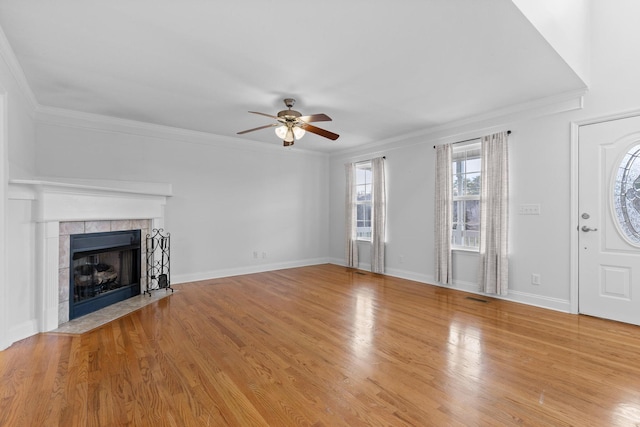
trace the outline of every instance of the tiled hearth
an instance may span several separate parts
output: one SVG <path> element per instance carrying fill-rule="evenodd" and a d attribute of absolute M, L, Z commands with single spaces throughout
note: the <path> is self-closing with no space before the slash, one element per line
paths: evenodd
<path fill-rule="evenodd" d="M 170 297 L 173 293 L 166 290 L 158 290 L 152 292 L 150 296 L 146 294 L 136 296 L 109 306 L 94 312 L 61 324 L 58 328 L 50 331 L 54 333 L 81 334 L 97 328 L 107 323 L 129 314 L 161 299 L 166 297 Z"/>

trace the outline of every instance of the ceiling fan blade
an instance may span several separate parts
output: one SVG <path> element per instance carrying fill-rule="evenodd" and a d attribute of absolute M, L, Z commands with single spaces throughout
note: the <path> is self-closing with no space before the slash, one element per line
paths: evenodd
<path fill-rule="evenodd" d="M 240 135 L 244 134 L 258 130 L 273 127 L 280 125 L 276 123 L 273 124 L 265 125 L 258 127 L 246 130 L 239 132 L 236 133 Z"/>
<path fill-rule="evenodd" d="M 264 113 L 252 111 L 249 111 L 249 113 L 257 114 L 260 115 L 275 119 L 277 120 L 279 118 L 276 116 Z"/>
<path fill-rule="evenodd" d="M 320 113 L 321 114 L 316 114 L 298 117 L 298 120 L 301 120 L 308 123 L 311 122 L 328 121 L 332 121 L 332 119 L 328 116 L 326 114 Z"/>
<path fill-rule="evenodd" d="M 306 123 L 302 123 L 304 124 L 300 124 L 300 127 L 306 131 L 319 135 L 332 140 L 335 140 L 339 138 L 339 135 L 334 133 L 314 126 Z"/>

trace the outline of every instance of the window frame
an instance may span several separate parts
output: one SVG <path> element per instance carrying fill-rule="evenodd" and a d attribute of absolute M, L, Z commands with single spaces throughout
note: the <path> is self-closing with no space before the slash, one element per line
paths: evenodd
<path fill-rule="evenodd" d="M 367 160 L 355 163 L 354 191 L 355 203 L 355 217 L 356 241 L 372 242 L 373 209 L 373 190 L 372 167 L 372 160 Z M 367 195 L 367 186 L 369 197 L 368 199 L 359 200 L 358 191 L 361 186 L 364 186 L 364 194 Z M 365 174 L 365 179 L 363 182 L 359 181 L 359 170 L 364 170 L 370 172 L 368 173 L 369 181 L 366 180 L 367 174 Z M 357 230 L 360 228 L 368 229 L 368 235 L 363 235 Z M 369 217 L 360 218 L 359 213 L 369 211 Z M 358 225 L 362 220 L 370 225 L 367 227 L 358 227 Z"/>
<path fill-rule="evenodd" d="M 475 139 L 462 144 L 457 144 L 452 147 L 452 215 L 451 221 L 452 225 L 450 232 L 452 250 L 478 253 L 480 248 L 480 209 L 482 201 L 480 188 L 482 177 L 481 170 L 482 166 L 481 143 L 481 139 Z M 466 219 L 467 202 L 472 202 L 477 201 L 478 221 L 476 225 L 477 229 L 468 230 Z M 462 178 L 469 174 L 476 174 L 479 176 L 477 194 L 467 194 L 464 187 L 466 181 Z M 470 171 L 466 168 L 468 160 L 479 160 L 479 167 Z M 478 233 L 473 245 L 468 244 L 470 236 L 466 235 L 468 231 L 474 231 Z M 460 163 L 460 153 L 464 153 L 464 163 L 465 167 L 464 171 L 460 169 L 456 170 L 456 163 Z M 461 227 L 458 231 L 460 234 L 459 238 L 462 244 L 456 243 L 456 225 Z M 475 150 L 478 154 L 468 157 L 468 153 Z M 454 218 L 459 219 L 454 222 Z"/>

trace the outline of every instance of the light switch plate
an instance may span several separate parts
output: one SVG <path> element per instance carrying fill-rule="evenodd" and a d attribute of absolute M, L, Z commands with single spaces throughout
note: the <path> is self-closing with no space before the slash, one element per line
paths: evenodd
<path fill-rule="evenodd" d="M 524 204 L 519 206 L 519 211 L 517 212 L 521 215 L 540 215 L 540 205 L 538 204 Z"/>

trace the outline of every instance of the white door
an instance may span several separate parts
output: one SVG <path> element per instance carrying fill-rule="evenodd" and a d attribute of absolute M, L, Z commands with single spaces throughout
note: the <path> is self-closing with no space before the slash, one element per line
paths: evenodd
<path fill-rule="evenodd" d="M 579 192 L 578 196 L 579 216 L 578 228 L 579 260 L 579 313 L 640 325 L 640 116 L 581 126 L 579 130 Z"/>

